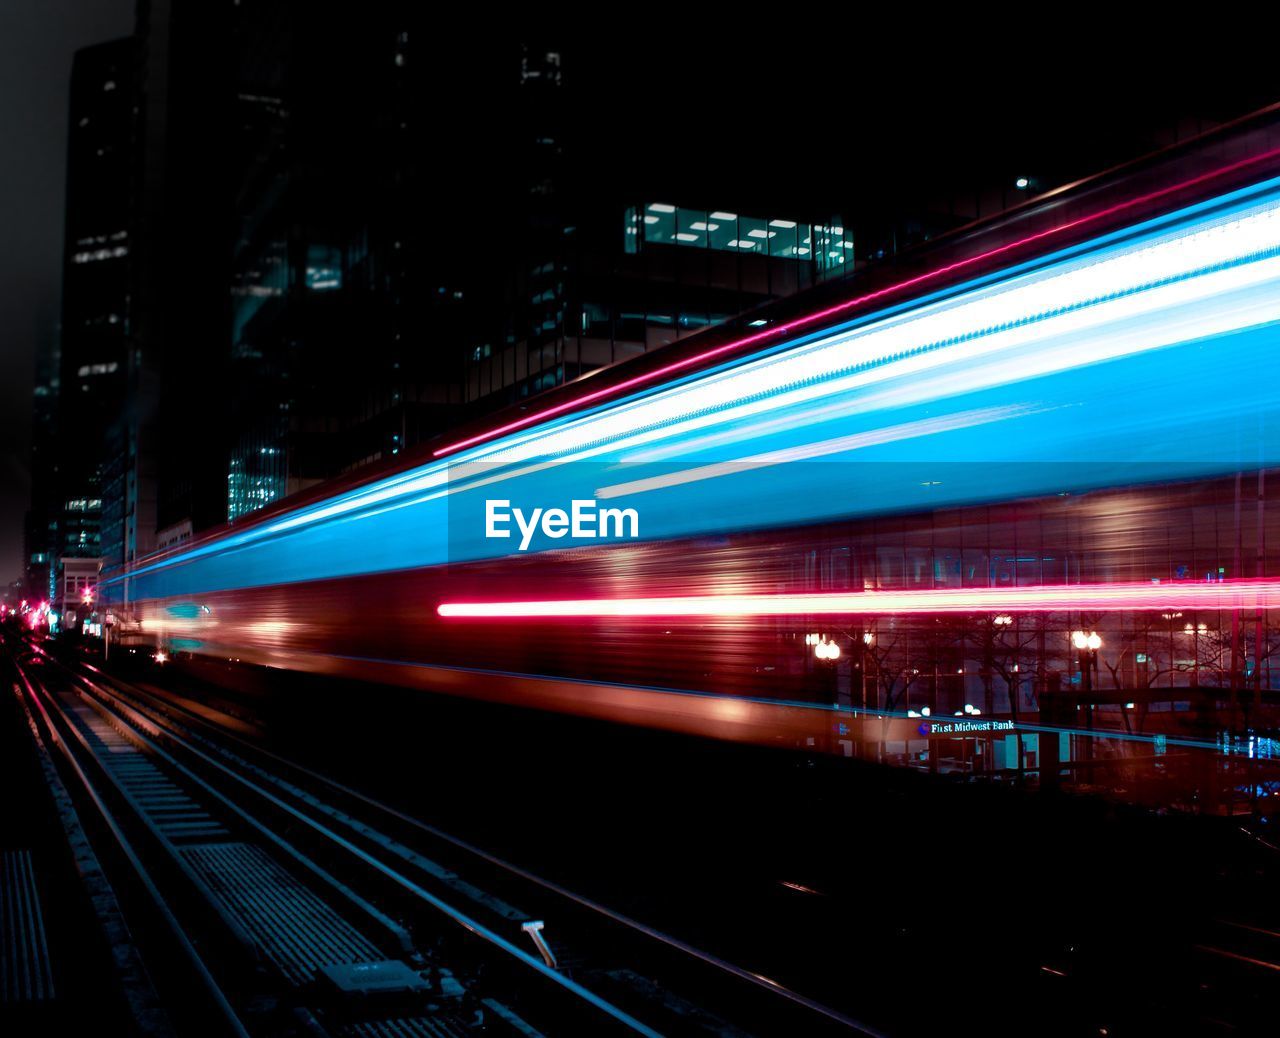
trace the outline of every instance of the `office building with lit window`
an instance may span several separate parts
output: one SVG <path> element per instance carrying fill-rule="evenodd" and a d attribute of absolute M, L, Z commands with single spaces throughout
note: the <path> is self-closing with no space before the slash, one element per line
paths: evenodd
<path fill-rule="evenodd" d="M 468 347 L 466 400 L 476 410 L 515 402 L 623 360 L 663 347 L 767 303 L 842 276 L 854 270 L 853 237 L 841 218 L 796 219 L 794 213 L 752 215 L 713 208 L 691 208 L 658 201 L 624 205 L 614 200 L 572 215 L 558 230 L 560 241 L 552 256 L 514 277 L 504 326 L 484 342 Z"/>
<path fill-rule="evenodd" d="M 302 488 L 398 452 L 446 426 L 457 406 L 465 293 L 457 271 L 458 214 L 437 181 L 439 158 L 430 147 L 442 99 L 423 17 L 407 8 L 374 12 L 355 23 L 333 24 L 265 8 L 237 11 L 237 39 L 255 41 L 238 55 L 232 176 L 236 205 L 230 291 L 230 440 L 224 479 L 226 519 L 233 521 Z"/>
<path fill-rule="evenodd" d="M 119 562 L 122 539 L 118 514 L 104 529 L 102 484 L 104 472 L 110 463 L 108 430 L 124 408 L 126 393 L 133 115 L 133 42 L 127 38 L 77 51 L 72 70 L 68 149 L 61 333 L 57 383 L 58 417 L 53 460 L 56 500 L 49 518 L 54 538 L 42 553 L 50 560 L 64 558 L 97 558 L 106 553 Z M 53 382 L 45 377 L 36 388 L 49 394 Z"/>
<path fill-rule="evenodd" d="M 57 430 L 56 425 L 60 372 L 59 333 L 55 328 L 44 348 L 37 349 L 35 360 L 35 384 L 33 390 L 30 503 L 24 518 L 24 596 L 35 600 L 52 600 L 52 582 L 56 578 L 55 549 L 60 509 L 57 475 Z"/>
<path fill-rule="evenodd" d="M 226 517 L 232 521 L 329 477 L 396 455 L 461 421 L 665 345 L 761 304 L 842 275 L 853 266 L 852 237 L 839 217 L 787 208 L 782 201 L 738 215 L 709 204 L 701 210 L 587 187 L 594 168 L 567 115 L 573 68 L 554 41 L 495 42 L 482 63 L 465 65 L 422 49 L 428 28 L 408 9 L 343 28 L 245 10 L 237 15 L 258 49 L 240 60 L 235 102 L 235 233 L 231 274 L 229 450 L 225 475 Z M 485 153 L 443 163 L 437 149 L 452 121 L 474 117 L 443 102 L 442 88 L 464 74 L 483 81 L 498 117 L 482 143 L 471 126 L 456 130 Z M 352 74 L 335 81 L 331 56 L 337 52 Z M 468 168 L 482 170 L 484 180 L 465 180 Z"/>

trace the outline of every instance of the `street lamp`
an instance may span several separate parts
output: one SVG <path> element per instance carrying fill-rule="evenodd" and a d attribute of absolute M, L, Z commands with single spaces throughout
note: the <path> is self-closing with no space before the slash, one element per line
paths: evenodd
<path fill-rule="evenodd" d="M 828 641 L 826 635 L 808 634 L 805 640 L 806 644 L 813 647 L 815 658 L 822 660 L 833 661 L 839 659 L 841 650 L 834 640 Z"/>
<path fill-rule="evenodd" d="M 1092 632 L 1086 635 L 1084 631 L 1078 630 L 1072 634 L 1073 643 L 1078 650 L 1088 650 L 1094 653 L 1101 647 L 1102 639 L 1096 632 Z"/>
<path fill-rule="evenodd" d="M 829 692 L 835 705 L 839 706 L 839 692 L 838 661 L 842 654 L 839 646 L 834 639 L 829 641 L 826 635 L 808 634 L 805 639 L 806 645 L 812 646 L 815 658 L 821 663 L 830 665 L 822 671 L 829 679 L 825 675 L 822 682 L 830 685 Z"/>
<path fill-rule="evenodd" d="M 815 656 L 820 659 L 828 661 L 834 661 L 839 659 L 841 651 L 838 645 L 834 642 L 829 642 L 823 641 L 814 646 Z"/>
<path fill-rule="evenodd" d="M 866 713 L 867 707 L 867 651 L 875 644 L 875 633 L 869 630 L 862 634 L 862 647 L 860 653 L 859 673 L 860 677 L 862 706 L 863 712 Z M 909 683 L 907 687 L 908 707 L 909 705 Z M 879 695 L 877 686 L 877 707 Z"/>
<path fill-rule="evenodd" d="M 1097 665 L 1097 653 L 1102 644 L 1102 638 L 1095 632 L 1086 633 L 1081 630 L 1075 630 L 1072 636 L 1073 644 L 1080 654 L 1080 666 L 1083 673 L 1082 687 L 1087 703 L 1088 728 L 1092 729 L 1093 711 L 1092 693 L 1093 689 L 1093 671 Z"/>

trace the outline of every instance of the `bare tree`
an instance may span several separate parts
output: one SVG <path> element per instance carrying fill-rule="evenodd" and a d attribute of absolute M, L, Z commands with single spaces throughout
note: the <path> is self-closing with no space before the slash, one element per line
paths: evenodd
<path fill-rule="evenodd" d="M 995 697 L 994 678 L 1003 680 L 1013 720 L 1018 721 L 1019 691 L 1025 683 L 1034 681 L 1039 649 L 1047 618 L 1045 614 L 1014 614 L 1001 613 L 969 616 L 965 626 L 967 657 L 977 665 L 984 684 L 987 709 L 994 709 Z"/>
<path fill-rule="evenodd" d="M 929 668 L 921 651 L 921 639 L 900 620 L 891 620 L 886 623 L 873 625 L 860 634 L 850 635 L 862 644 L 864 681 L 870 681 L 876 696 L 876 708 L 891 712 L 898 708 L 912 687 L 918 684 Z"/>

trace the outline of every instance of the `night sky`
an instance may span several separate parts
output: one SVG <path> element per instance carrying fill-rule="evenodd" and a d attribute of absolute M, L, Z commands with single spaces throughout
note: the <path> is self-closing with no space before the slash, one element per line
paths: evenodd
<path fill-rule="evenodd" d="M 750 22 L 664 23 L 648 10 L 613 39 L 600 22 L 565 33 L 564 75 L 583 99 L 571 106 L 574 135 L 585 144 L 599 177 L 619 176 L 671 201 L 745 208 L 754 196 L 783 207 L 790 198 L 855 217 L 940 192 L 957 181 L 1003 184 L 1086 153 L 1112 162 L 1129 157 L 1153 126 L 1185 114 L 1227 118 L 1280 98 L 1274 61 L 1241 53 L 1237 42 L 1209 41 L 1201 30 L 1154 41 L 1147 33 L 1126 38 L 1082 24 L 1075 36 L 1062 30 L 1009 45 L 980 24 L 855 34 L 817 20 L 764 35 Z M 0 258 L 0 581 L 20 575 L 23 513 L 27 505 L 33 357 L 52 340 L 58 319 L 68 90 L 73 51 L 132 31 L 133 0 L 9 0 L 0 5 L 0 215 L 5 244 Z M 447 124 L 457 133 L 483 133 L 484 122 L 459 109 Z M 459 41 L 483 47 L 487 33 L 459 34 Z"/>

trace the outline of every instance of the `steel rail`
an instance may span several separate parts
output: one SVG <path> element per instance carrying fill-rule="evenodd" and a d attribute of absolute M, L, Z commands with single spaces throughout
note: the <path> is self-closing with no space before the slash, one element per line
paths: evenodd
<path fill-rule="evenodd" d="M 599 916 L 772 995 L 783 999 L 869 1038 L 884 1038 L 883 1034 L 867 1024 L 792 989 L 768 977 L 746 969 L 541 876 L 342 783 L 222 728 L 179 703 L 108 675 L 90 663 L 84 667 L 119 688 L 123 687 L 163 708 L 180 711 L 190 722 L 217 733 L 218 737 L 293 770 L 320 784 L 469 854 L 498 869 L 565 899 Z"/>
<path fill-rule="evenodd" d="M 659 1033 L 589 989 L 549 967 L 539 958 L 532 956 L 477 920 L 451 905 L 322 823 L 294 807 L 257 783 L 241 775 L 173 732 L 167 732 L 167 737 L 182 746 L 185 751 L 308 827 L 443 914 L 461 927 L 540 974 L 571 996 L 608 1016 L 629 1030 L 649 1038 L 660 1038 Z M 218 797 L 223 795 L 170 757 L 137 727 L 156 724 L 116 695 L 70 668 L 62 667 L 65 671 L 99 696 L 116 704 L 113 712 L 121 723 L 133 729 L 136 737 L 146 743 Z"/>
<path fill-rule="evenodd" d="M 42 715 L 49 737 L 72 769 L 165 923 L 167 928 L 201 981 L 231 1032 L 239 1038 L 250 1038 L 249 1033 L 184 930 L 110 809 L 55 725 L 49 711 L 21 663 L 15 657 L 13 663 L 28 697 Z M 74 729 L 42 684 L 44 695 L 67 727 Z"/>

